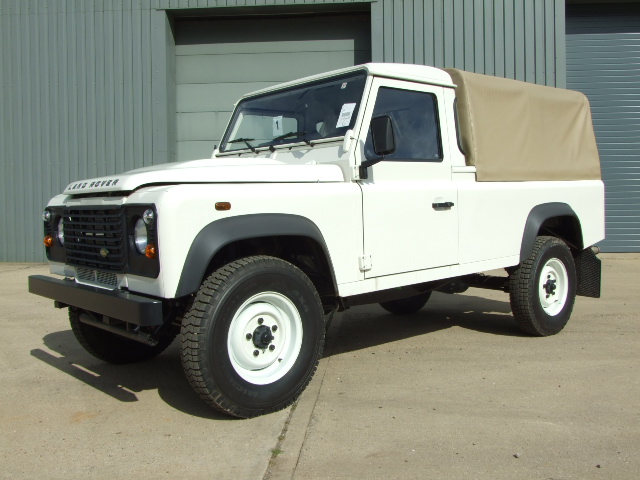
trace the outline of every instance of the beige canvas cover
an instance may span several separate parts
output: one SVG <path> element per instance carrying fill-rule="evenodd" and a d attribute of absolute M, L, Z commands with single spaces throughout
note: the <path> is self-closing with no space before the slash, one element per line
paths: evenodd
<path fill-rule="evenodd" d="M 478 181 L 583 180 L 601 178 L 599 159 L 588 100 L 582 93 L 467 72 L 456 69 L 445 69 L 451 76 L 456 88 L 459 129 L 467 165 L 476 165 L 476 176 Z"/>

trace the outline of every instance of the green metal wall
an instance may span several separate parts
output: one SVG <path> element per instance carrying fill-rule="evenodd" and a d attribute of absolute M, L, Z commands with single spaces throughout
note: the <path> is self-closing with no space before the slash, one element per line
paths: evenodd
<path fill-rule="evenodd" d="M 606 214 L 606 239 L 599 245 L 604 252 L 640 252 L 640 137 L 638 133 L 640 126 L 640 4 L 613 4 L 604 10 L 590 5 L 572 6 L 567 13 L 567 81 L 569 88 L 581 91 L 590 99 L 594 127 L 600 155 L 602 175 L 605 184 Z"/>
<path fill-rule="evenodd" d="M 0 261 L 40 261 L 44 259 L 39 216 L 48 199 L 72 181 L 175 160 L 176 141 L 175 44 L 170 22 L 175 15 L 258 14 L 277 10 L 280 14 L 337 10 L 345 8 L 371 9 L 372 60 L 451 66 L 545 84 L 564 86 L 564 0 L 376 0 L 372 1 L 270 0 L 0 0 L 0 194 L 2 227 L 0 231 Z"/>

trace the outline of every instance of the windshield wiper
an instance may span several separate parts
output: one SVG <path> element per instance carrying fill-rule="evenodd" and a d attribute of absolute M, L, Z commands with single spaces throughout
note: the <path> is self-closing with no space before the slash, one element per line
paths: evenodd
<path fill-rule="evenodd" d="M 254 153 L 258 153 L 256 148 L 252 146 L 249 142 L 255 140 L 252 138 L 238 138 L 228 142 L 229 144 L 242 142 Z"/>
<path fill-rule="evenodd" d="M 302 140 L 308 145 L 312 145 L 310 141 L 304 138 L 304 136 L 307 132 L 302 131 L 294 132 L 293 131 L 276 137 L 272 139 L 272 142 L 282 140 L 293 137 L 303 136 Z"/>

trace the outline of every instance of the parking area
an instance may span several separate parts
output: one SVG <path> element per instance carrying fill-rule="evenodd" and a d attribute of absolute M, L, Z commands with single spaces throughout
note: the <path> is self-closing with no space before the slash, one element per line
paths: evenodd
<path fill-rule="evenodd" d="M 129 366 L 112 366 L 94 359 L 79 346 L 69 328 L 65 311 L 54 309 L 51 301 L 27 293 L 27 275 L 47 272 L 46 266 L 31 264 L 0 264 L 0 324 L 2 328 L 0 379 L 0 462 L 0 478 L 108 478 L 279 479 L 419 478 L 486 479 L 637 479 L 640 475 L 640 341 L 638 283 L 640 276 L 640 254 L 603 254 L 603 299 L 578 298 L 569 325 L 558 335 L 546 338 L 523 337 L 512 322 L 507 295 L 499 292 L 471 290 L 459 295 L 436 294 L 419 314 L 397 318 L 376 306 L 356 307 L 336 316 L 328 334 L 326 351 L 315 378 L 294 407 L 253 420 L 236 420 L 213 413 L 194 395 L 181 371 L 177 342 L 153 361 Z"/>

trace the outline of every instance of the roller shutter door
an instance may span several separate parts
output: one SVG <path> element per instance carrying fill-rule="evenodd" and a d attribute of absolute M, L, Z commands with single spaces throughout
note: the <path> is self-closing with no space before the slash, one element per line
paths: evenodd
<path fill-rule="evenodd" d="M 640 5 L 572 6 L 567 8 L 567 88 L 582 91 L 589 97 L 600 155 L 603 178 L 606 186 L 606 240 L 600 245 L 604 252 L 640 252 Z"/>
<path fill-rule="evenodd" d="M 219 142 L 232 111 L 234 102 L 243 94 L 282 82 L 330 70 L 370 62 L 370 15 L 361 13 L 342 13 L 333 15 L 289 16 L 275 17 L 178 19 L 176 25 L 177 160 L 185 160 L 209 157 L 213 149 Z"/>

